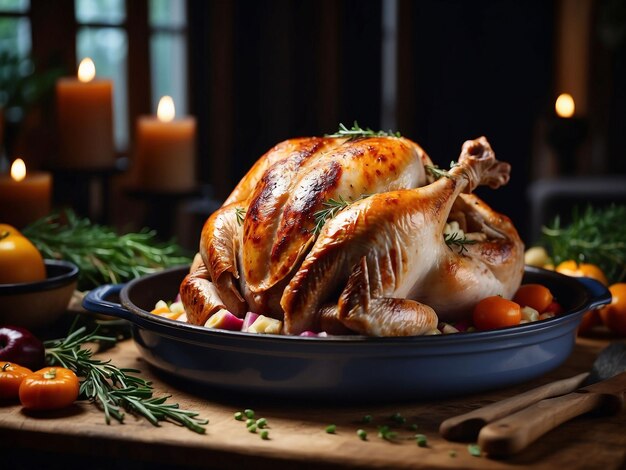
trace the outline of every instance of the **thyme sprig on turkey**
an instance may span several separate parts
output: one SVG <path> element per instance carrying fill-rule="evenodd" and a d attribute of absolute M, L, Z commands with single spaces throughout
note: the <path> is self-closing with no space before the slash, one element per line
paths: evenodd
<path fill-rule="evenodd" d="M 471 245 L 477 243 L 477 241 L 469 239 L 464 235 L 460 235 L 459 232 L 451 232 L 453 233 L 444 234 L 444 241 L 451 250 L 453 246 L 459 247 L 459 254 L 463 254 L 464 252 L 468 250 L 466 245 Z"/>
<path fill-rule="evenodd" d="M 328 220 L 333 218 L 341 211 L 354 202 L 353 200 L 347 201 L 340 194 L 337 199 L 330 198 L 322 203 L 324 208 L 314 213 L 315 222 L 315 226 L 313 230 L 313 234 L 319 234 L 322 228 Z M 360 196 L 357 200 L 361 200 L 370 196 L 368 193 Z"/>
<path fill-rule="evenodd" d="M 364 129 L 360 127 L 357 121 L 354 121 L 352 127 L 348 128 L 342 123 L 339 124 L 339 128 L 337 132 L 333 134 L 327 134 L 326 137 L 347 137 L 349 141 L 371 137 L 401 137 L 400 132 L 386 131 L 374 131 L 368 127 Z"/>
<path fill-rule="evenodd" d="M 580 263 L 589 263 L 597 265 L 603 272 L 611 283 L 626 281 L 626 206 L 613 204 L 605 208 L 595 208 L 588 206 L 582 211 L 578 206 L 573 209 L 571 222 L 565 227 L 561 226 L 561 219 L 557 215 L 551 225 L 542 228 L 542 243 L 547 249 L 550 254 L 555 265 L 567 260 L 572 259 Z"/>
<path fill-rule="evenodd" d="M 76 264 L 80 269 L 78 286 L 79 290 L 87 290 L 104 283 L 121 283 L 172 266 L 189 264 L 191 260 L 180 246 L 173 242 L 163 243 L 156 241 L 156 232 L 145 228 L 139 232 L 119 235 L 112 228 L 92 223 L 88 218 L 79 218 L 71 209 L 60 213 L 56 213 L 38 220 L 25 228 L 22 233 L 32 241 L 45 258 L 67 260 Z"/>
<path fill-rule="evenodd" d="M 240 207 L 236 207 L 235 210 L 236 219 L 239 226 L 243 225 L 245 217 L 246 211 L 244 208 Z"/>

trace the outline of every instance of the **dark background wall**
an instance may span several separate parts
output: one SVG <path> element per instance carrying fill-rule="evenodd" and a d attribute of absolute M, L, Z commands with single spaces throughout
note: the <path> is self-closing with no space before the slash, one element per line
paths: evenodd
<path fill-rule="evenodd" d="M 203 181 L 212 185 L 216 199 L 223 199 L 254 161 L 280 140 L 303 135 L 318 135 L 335 131 L 340 122 L 349 124 L 356 120 L 364 127 L 381 128 L 382 16 L 383 0 L 306 0 L 212 1 L 190 0 L 190 20 L 191 106 L 199 121 L 200 174 Z M 398 0 L 397 97 L 394 116 L 398 131 L 422 145 L 436 163 L 444 167 L 457 157 L 463 141 L 485 134 L 499 158 L 512 164 L 512 182 L 496 192 L 482 189 L 478 192 L 494 208 L 510 216 L 524 235 L 529 210 L 525 192 L 531 180 L 537 123 L 549 116 L 558 90 L 554 89 L 555 27 L 558 1 L 479 0 L 470 2 L 459 0 Z M 594 2 L 592 74 L 589 97 L 596 107 L 594 122 L 611 154 L 604 171 L 623 171 L 624 83 L 624 41 L 609 49 L 601 40 L 602 15 L 606 8 L 624 12 L 614 0 Z M 604 22 L 621 24 L 612 13 Z"/>

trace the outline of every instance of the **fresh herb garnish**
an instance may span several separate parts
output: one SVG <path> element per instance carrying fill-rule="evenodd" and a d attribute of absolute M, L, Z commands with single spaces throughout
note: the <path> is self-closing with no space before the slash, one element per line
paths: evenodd
<path fill-rule="evenodd" d="M 369 128 L 364 129 L 360 127 L 357 121 L 354 121 L 353 126 L 349 129 L 342 123 L 339 124 L 339 130 L 333 134 L 327 134 L 326 137 L 347 137 L 349 141 L 371 137 L 401 137 L 400 132 L 386 131 L 374 131 Z"/>
<path fill-rule="evenodd" d="M 246 212 L 246 210 L 245 209 L 240 207 L 236 207 L 235 210 L 237 222 L 240 226 L 243 224 Z"/>
<path fill-rule="evenodd" d="M 333 218 L 341 211 L 355 201 L 346 201 L 341 195 L 336 199 L 331 198 L 323 202 L 324 209 L 319 210 L 314 213 L 315 222 L 315 226 L 313 230 L 313 234 L 319 234 L 321 230 L 327 221 Z M 369 195 L 360 195 L 362 196 L 356 200 L 360 200 L 369 197 Z"/>
<path fill-rule="evenodd" d="M 107 361 L 93 358 L 93 351 L 83 346 L 88 343 L 116 343 L 116 338 L 98 335 L 98 327 L 91 333 L 86 333 L 86 326 L 73 331 L 64 339 L 52 340 L 45 343 L 47 364 L 51 366 L 58 365 L 73 370 L 80 379 L 80 396 L 96 404 L 105 413 L 105 422 L 110 425 L 111 417 L 121 423 L 124 419 L 124 411 L 144 417 L 157 427 L 161 421 L 168 421 L 180 424 L 197 433 L 204 433 L 208 420 L 198 418 L 198 413 L 180 409 L 178 404 L 165 403 L 170 396 L 155 397 L 151 383 L 132 374 L 140 371 L 127 368 L 119 368 Z"/>
<path fill-rule="evenodd" d="M 416 444 L 420 447 L 427 447 L 428 443 L 427 441 L 427 437 L 423 434 L 416 434 L 415 436 Z"/>
<path fill-rule="evenodd" d="M 389 426 L 385 425 L 381 425 L 383 426 L 378 426 L 378 437 L 381 437 L 380 438 L 388 441 L 392 441 L 397 438 L 397 432 L 391 430 Z"/>
<path fill-rule="evenodd" d="M 466 245 L 471 245 L 476 243 L 478 241 L 467 239 L 465 235 L 461 236 L 458 232 L 451 232 L 453 233 L 444 234 L 444 241 L 451 250 L 453 246 L 459 247 L 459 254 L 463 254 L 464 252 L 468 250 Z"/>
<path fill-rule="evenodd" d="M 553 262 L 556 266 L 563 261 L 572 259 L 580 263 L 588 263 L 597 265 L 603 272 L 611 284 L 626 281 L 626 206 L 613 204 L 605 208 L 594 208 L 589 205 L 583 212 L 578 206 L 573 209 L 571 223 L 566 227 L 561 227 L 560 217 L 556 217 L 551 226 L 542 228 L 542 242 L 552 257 Z"/>
<path fill-rule="evenodd" d="M 78 290 L 88 290 L 98 285 L 110 283 L 123 283 L 146 274 L 150 274 L 170 266 L 190 264 L 191 258 L 185 255 L 183 249 L 174 243 L 159 243 L 155 241 L 156 232 L 144 229 L 138 233 L 119 235 L 111 228 L 92 223 L 86 218 L 81 219 L 72 211 L 68 210 L 61 213 L 53 214 L 38 220 L 25 228 L 22 233 L 39 249 L 44 258 L 69 260 L 80 268 L 78 284 Z"/>
<path fill-rule="evenodd" d="M 467 448 L 470 455 L 477 457 L 480 457 L 481 455 L 481 449 L 479 445 L 477 444 L 469 444 Z"/>

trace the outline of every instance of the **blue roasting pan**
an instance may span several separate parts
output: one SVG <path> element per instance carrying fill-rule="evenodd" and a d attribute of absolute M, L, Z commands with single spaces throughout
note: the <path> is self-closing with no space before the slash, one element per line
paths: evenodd
<path fill-rule="evenodd" d="M 497 330 L 432 336 L 381 338 L 357 336 L 332 336 L 325 338 L 253 334 L 205 328 L 163 318 L 149 313 L 157 301 L 174 299 L 189 267 L 178 267 L 136 279 L 126 284 L 104 285 L 90 292 L 82 303 L 87 310 L 128 320 L 132 325 L 134 339 L 144 359 L 169 377 L 184 379 L 216 391 L 305 399 L 366 401 L 395 400 L 457 396 L 518 384 L 543 375 L 561 365 L 572 352 L 578 327 L 585 311 L 610 303 L 611 295 L 607 288 L 593 279 L 570 277 L 534 267 L 525 267 L 524 283 L 539 283 L 548 287 L 566 311 L 554 318 Z"/>

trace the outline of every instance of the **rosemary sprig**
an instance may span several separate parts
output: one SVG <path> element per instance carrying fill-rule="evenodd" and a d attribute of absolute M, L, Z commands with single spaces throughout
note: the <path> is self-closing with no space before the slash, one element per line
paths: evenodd
<path fill-rule="evenodd" d="M 46 361 L 48 365 L 59 365 L 72 370 L 81 378 L 80 389 L 80 397 L 94 403 L 104 412 L 106 424 L 110 424 L 112 418 L 121 423 L 124 419 L 124 411 L 144 417 L 157 427 L 161 421 L 168 421 L 180 424 L 197 433 L 204 433 L 208 420 L 198 418 L 198 413 L 180 409 L 178 404 L 165 403 L 169 396 L 154 398 L 151 383 L 132 374 L 140 372 L 136 369 L 118 368 L 109 362 L 93 358 L 93 350 L 83 347 L 87 343 L 115 343 L 116 339 L 112 337 L 99 336 L 97 327 L 92 333 L 87 333 L 84 326 L 73 331 L 65 338 L 46 342 Z"/>
<path fill-rule="evenodd" d="M 101 284 L 126 282 L 134 278 L 157 271 L 169 266 L 189 264 L 192 260 L 184 254 L 183 249 L 174 243 L 160 243 L 155 241 L 156 232 L 145 229 L 139 232 L 119 235 L 111 228 L 91 223 L 87 218 L 81 219 L 72 210 L 56 213 L 38 220 L 23 230 L 24 235 L 32 241 L 45 258 L 70 260 L 80 268 L 78 289 L 87 290 Z"/>
<path fill-rule="evenodd" d="M 580 263 L 589 263 L 597 265 L 607 277 L 610 283 L 623 282 L 626 278 L 626 206 L 613 204 L 604 208 L 594 208 L 589 205 L 583 210 L 577 206 L 573 208 L 571 221 L 567 227 L 561 227 L 561 219 L 557 216 L 550 226 L 542 228 L 542 243 L 547 249 L 550 254 L 555 265 L 567 260 L 572 259 Z"/>
<path fill-rule="evenodd" d="M 465 235 L 461 236 L 458 232 L 453 232 L 444 234 L 444 241 L 451 250 L 453 246 L 459 247 L 459 254 L 463 254 L 466 250 L 468 252 L 467 245 L 471 245 L 476 243 L 478 241 L 467 239 Z"/>
<path fill-rule="evenodd" d="M 333 134 L 327 134 L 326 137 L 347 137 L 349 141 L 371 137 L 401 137 L 400 132 L 386 131 L 378 130 L 380 131 L 374 131 L 369 128 L 364 129 L 360 127 L 357 121 L 355 120 L 351 128 L 349 129 L 342 123 L 339 124 L 339 128 L 337 132 Z"/>
<path fill-rule="evenodd" d="M 246 210 L 245 209 L 240 207 L 236 207 L 235 210 L 237 222 L 240 227 L 243 224 L 246 212 Z"/>
<path fill-rule="evenodd" d="M 440 168 L 436 165 L 426 165 L 425 167 L 426 171 L 433 175 L 437 180 L 443 177 L 448 178 L 452 178 L 448 170 L 444 170 Z M 459 165 L 459 163 L 454 160 L 450 162 L 450 170 Z"/>
<path fill-rule="evenodd" d="M 333 218 L 341 211 L 355 201 L 346 201 L 341 195 L 336 199 L 331 198 L 321 204 L 325 207 L 319 210 L 314 213 L 315 222 L 315 226 L 313 230 L 313 234 L 319 234 L 322 228 L 328 220 Z M 369 197 L 369 193 L 361 196 L 356 200 L 360 200 Z"/>

